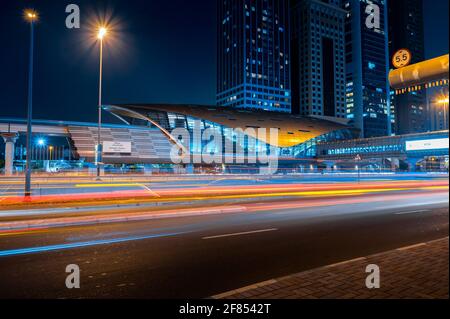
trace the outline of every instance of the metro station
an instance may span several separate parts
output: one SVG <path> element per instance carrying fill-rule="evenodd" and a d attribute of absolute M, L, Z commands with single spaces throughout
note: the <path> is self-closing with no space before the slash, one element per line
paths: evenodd
<path fill-rule="evenodd" d="M 246 154 L 252 151 L 251 147 L 261 148 L 276 147 L 280 171 L 286 170 L 293 173 L 310 173 L 327 171 L 336 172 L 344 170 L 354 170 L 356 164 L 362 170 L 377 172 L 387 170 L 411 172 L 420 171 L 448 171 L 448 131 L 365 139 L 358 139 L 358 132 L 343 120 L 339 122 L 317 117 L 304 117 L 272 112 L 259 112 L 207 106 L 181 105 L 109 105 L 103 109 L 118 118 L 124 124 L 102 124 L 101 135 L 104 148 L 102 161 L 106 170 L 125 172 L 132 171 L 150 173 L 162 172 L 166 173 L 175 172 L 193 173 L 199 169 L 203 172 L 233 172 L 256 167 L 247 163 L 233 164 L 227 168 L 220 165 L 179 165 L 173 164 L 170 156 L 172 148 L 178 137 L 171 134 L 176 128 L 185 128 L 192 134 L 195 121 L 199 121 L 202 131 L 212 127 L 220 132 L 224 140 L 219 145 L 225 145 L 228 139 L 238 143 L 231 130 L 238 128 L 242 129 L 275 128 L 279 131 L 276 145 L 272 145 L 270 140 L 261 140 L 256 136 L 249 136 L 241 141 Z M 31 149 L 34 170 L 45 172 L 58 172 L 77 169 L 82 170 L 95 168 L 95 146 L 97 142 L 97 125 L 93 123 L 46 121 L 35 120 L 33 124 L 33 145 Z M 23 171 L 26 155 L 25 143 L 26 125 L 25 120 L 15 119 L 0 119 L 0 130 L 6 146 L 4 155 L 5 167 L 5 174 L 10 175 Z M 202 145 L 189 145 L 190 152 L 194 155 L 204 151 L 206 143 Z"/>

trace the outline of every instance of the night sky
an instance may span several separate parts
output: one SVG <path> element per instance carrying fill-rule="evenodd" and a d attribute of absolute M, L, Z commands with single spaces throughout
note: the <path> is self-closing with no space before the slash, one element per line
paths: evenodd
<path fill-rule="evenodd" d="M 158 0 L 74 1 L 52 0 L 26 1 L 6 0 L 0 3 L 0 117 L 26 117 L 26 110 L 29 27 L 22 17 L 22 8 L 33 7 L 40 12 L 40 20 L 36 29 L 36 44 L 34 118 L 79 121 L 95 121 L 97 117 L 96 111 L 98 90 L 98 48 L 89 37 L 88 26 L 101 11 L 110 13 L 116 30 L 108 41 L 104 57 L 104 85 L 103 104 L 114 103 L 176 103 L 215 104 L 216 76 L 216 0 Z M 426 54 L 428 58 L 448 53 L 448 0 L 425 0 Z M 66 6 L 72 3 L 79 4 L 81 11 L 81 30 L 70 30 L 65 27 Z"/>

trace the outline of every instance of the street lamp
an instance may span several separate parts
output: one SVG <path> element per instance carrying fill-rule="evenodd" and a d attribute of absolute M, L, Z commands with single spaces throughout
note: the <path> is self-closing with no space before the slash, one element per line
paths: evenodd
<path fill-rule="evenodd" d="M 97 34 L 97 37 L 100 42 L 100 52 L 99 75 L 99 84 L 98 107 L 98 129 L 97 144 L 95 152 L 95 160 L 97 168 L 97 180 L 101 179 L 100 178 L 100 164 L 102 161 L 102 154 L 101 133 L 102 111 L 102 84 L 103 62 L 103 38 L 107 35 L 108 31 L 105 27 L 100 27 Z"/>
<path fill-rule="evenodd" d="M 45 146 L 46 144 L 46 140 L 43 138 L 39 138 L 37 141 L 37 145 L 41 147 Z"/>
<path fill-rule="evenodd" d="M 361 169 L 360 164 L 362 160 L 362 158 L 359 154 L 355 157 L 355 161 L 357 164 L 356 168 L 358 173 L 358 184 L 360 184 L 361 178 Z"/>
<path fill-rule="evenodd" d="M 447 121 L 447 110 L 449 103 L 449 96 L 442 98 L 436 101 L 436 104 L 444 106 L 443 107 L 444 125 L 444 129 L 447 129 L 448 122 Z"/>
<path fill-rule="evenodd" d="M 25 196 L 28 197 L 31 195 L 31 155 L 32 121 L 32 116 L 33 82 L 33 73 L 34 51 L 34 26 L 38 18 L 38 14 L 35 10 L 31 9 L 24 10 L 24 17 L 26 21 L 30 24 L 30 40 L 29 63 L 28 95 L 27 125 L 26 152 L 26 159 L 25 182 Z"/>
<path fill-rule="evenodd" d="M 52 161 L 53 159 L 53 152 L 54 148 L 53 146 L 49 146 L 49 160 Z"/>

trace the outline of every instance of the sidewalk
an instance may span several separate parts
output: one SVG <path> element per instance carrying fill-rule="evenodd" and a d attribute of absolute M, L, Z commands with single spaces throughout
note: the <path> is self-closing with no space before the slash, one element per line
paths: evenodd
<path fill-rule="evenodd" d="M 360 299 L 448 299 L 449 295 L 449 237 L 435 241 L 416 245 L 323 267 L 281 278 L 271 280 L 211 297 L 217 299 Z M 368 264 L 377 264 L 380 268 L 381 289 L 367 289 L 365 283 L 367 275 L 365 270 Z"/>

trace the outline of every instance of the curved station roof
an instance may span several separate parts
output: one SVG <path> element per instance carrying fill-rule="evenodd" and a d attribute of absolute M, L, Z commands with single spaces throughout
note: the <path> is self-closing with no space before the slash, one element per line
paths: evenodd
<path fill-rule="evenodd" d="M 239 109 L 211 106 L 183 105 L 157 104 L 130 104 L 128 105 L 112 105 L 106 106 L 103 108 L 127 122 L 124 118 L 138 119 L 147 121 L 156 126 L 170 139 L 176 143 L 173 137 L 170 135 L 169 128 L 161 124 L 161 119 L 154 114 L 163 112 L 177 114 L 197 119 L 216 123 L 222 126 L 234 129 L 240 128 L 244 130 L 248 128 L 261 129 L 277 128 L 279 132 L 278 145 L 272 145 L 281 148 L 293 147 L 323 135 L 336 131 L 348 129 L 348 126 L 342 123 L 338 123 L 330 120 L 299 116 L 284 113 Z M 270 145 L 269 134 L 266 134 L 267 138 L 264 142 Z"/>

